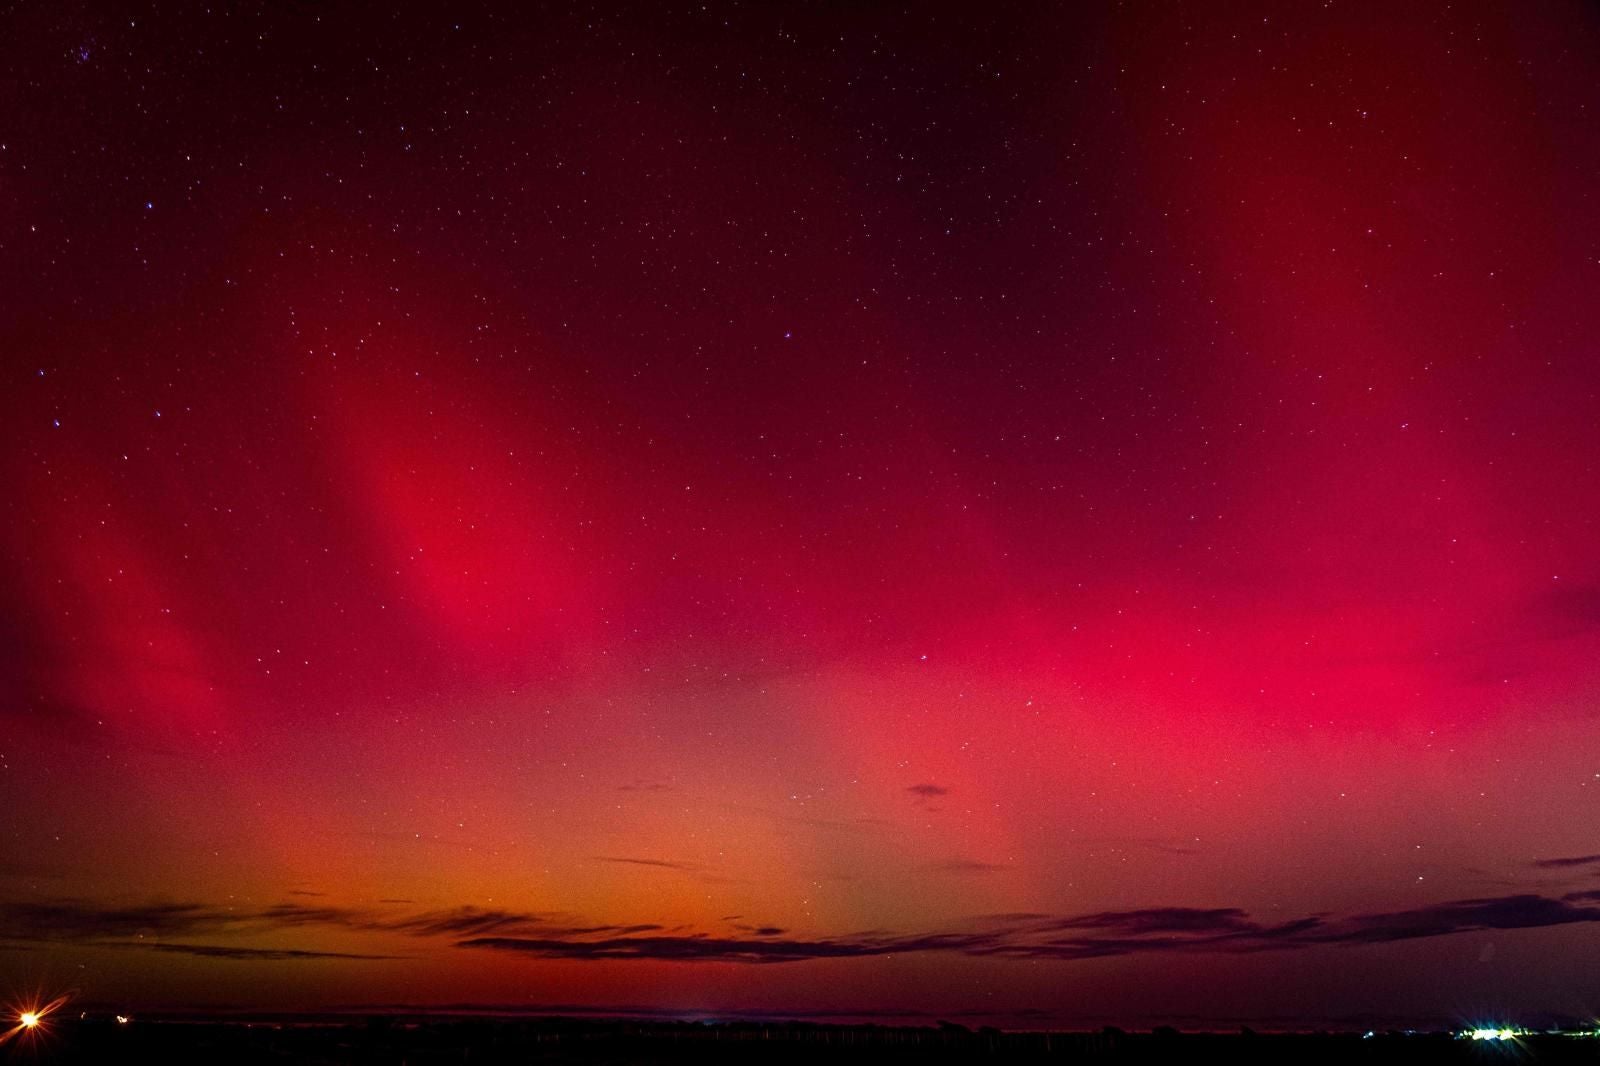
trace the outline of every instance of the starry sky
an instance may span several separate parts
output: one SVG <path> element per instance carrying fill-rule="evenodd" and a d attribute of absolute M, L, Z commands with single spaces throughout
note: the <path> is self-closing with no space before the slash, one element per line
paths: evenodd
<path fill-rule="evenodd" d="M 306 1009 L 385 1004 L 625 1009 L 678 1016 L 945 1017 L 1012 1025 L 1469 1020 L 1600 1011 L 1600 198 L 1600 16 L 1587 4 L 1356 4 L 401 6 L 10 5 L 0 28 L 0 982 L 135 1007 Z"/>

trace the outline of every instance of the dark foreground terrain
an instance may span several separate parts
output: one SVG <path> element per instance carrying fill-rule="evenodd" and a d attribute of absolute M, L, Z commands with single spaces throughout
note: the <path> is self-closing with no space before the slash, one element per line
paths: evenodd
<path fill-rule="evenodd" d="M 1185 1034 L 1172 1031 L 1068 1033 L 973 1031 L 957 1026 L 928 1027 L 852 1026 L 756 1022 L 715 1024 L 549 1019 L 527 1020 L 416 1020 L 376 1018 L 357 1021 L 133 1021 L 59 1020 L 37 1039 L 14 1041 L 0 1051 L 0 1062 L 81 1063 L 288 1063 L 417 1064 L 450 1063 L 650 1064 L 763 1062 L 768 1063 L 1169 1063 L 1296 1064 L 1351 1063 L 1399 1064 L 1600 1063 L 1600 1038 L 1541 1033 L 1504 1041 L 1475 1041 L 1444 1034 Z"/>

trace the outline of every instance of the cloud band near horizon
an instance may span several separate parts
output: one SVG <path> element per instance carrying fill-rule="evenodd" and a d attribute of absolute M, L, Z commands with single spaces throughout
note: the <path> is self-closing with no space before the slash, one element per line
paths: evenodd
<path fill-rule="evenodd" d="M 510 952 L 556 960 L 641 960 L 762 964 L 935 952 L 979 957 L 1065 961 L 1116 956 L 1186 952 L 1245 953 L 1388 943 L 1486 930 L 1513 930 L 1600 922 L 1600 892 L 1579 891 L 1556 897 L 1530 893 L 1449 901 L 1403 910 L 1347 915 L 1311 914 L 1283 922 L 1261 923 L 1240 908 L 1158 907 L 1063 916 L 1032 913 L 989 916 L 972 920 L 966 928 L 907 933 L 877 931 L 819 937 L 798 937 L 772 926 L 736 926 L 741 935 L 719 935 L 651 922 L 618 924 L 577 922 L 565 915 L 468 907 L 403 915 L 285 903 L 252 910 L 193 903 L 152 903 L 139 906 L 107 906 L 74 899 L 0 904 L 0 942 L 18 948 L 44 943 L 181 953 L 207 958 L 281 961 L 299 959 L 389 960 L 408 956 L 315 950 L 298 946 L 183 943 L 186 938 L 253 937 L 320 926 L 425 939 L 454 938 L 453 947 Z"/>

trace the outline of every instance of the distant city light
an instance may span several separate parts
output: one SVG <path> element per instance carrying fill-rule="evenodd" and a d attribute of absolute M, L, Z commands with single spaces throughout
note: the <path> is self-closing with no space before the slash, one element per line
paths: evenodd
<path fill-rule="evenodd" d="M 1519 1034 L 1517 1030 L 1506 1028 L 1476 1028 L 1465 1032 L 1464 1035 L 1475 1041 L 1507 1041 L 1515 1039 Z"/>

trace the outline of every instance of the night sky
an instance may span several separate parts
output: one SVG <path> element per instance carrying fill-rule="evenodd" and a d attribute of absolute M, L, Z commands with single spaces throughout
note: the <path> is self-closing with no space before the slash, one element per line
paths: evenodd
<path fill-rule="evenodd" d="M 1600 1012 L 1600 12 L 1587 4 L 1348 4 L 451 6 L 397 14 L 370 7 L 10 4 L 0 22 L 0 986 L 135 1008 L 493 1004 L 1065 1025 L 1460 1020 Z"/>

